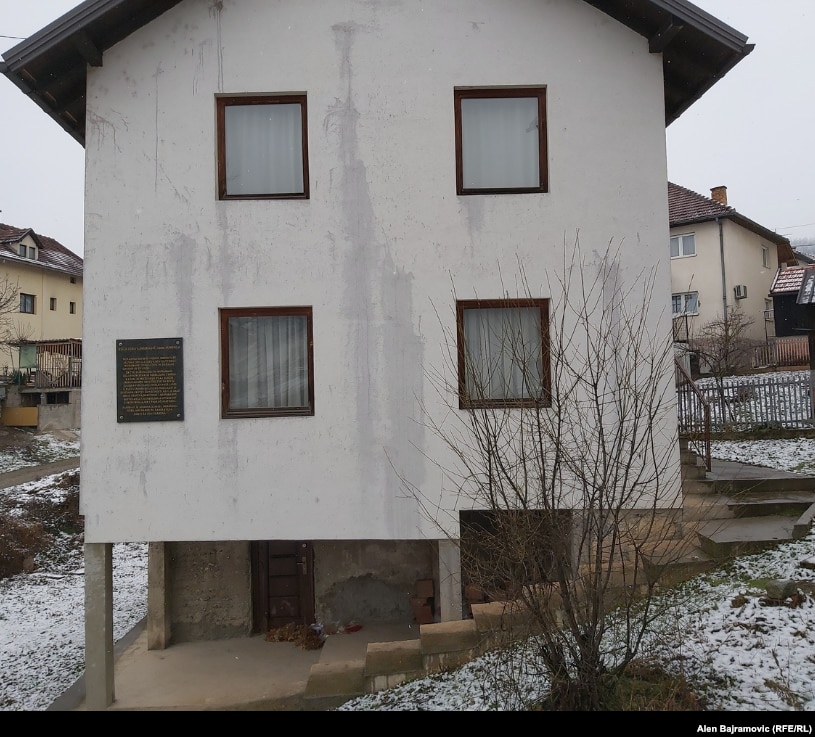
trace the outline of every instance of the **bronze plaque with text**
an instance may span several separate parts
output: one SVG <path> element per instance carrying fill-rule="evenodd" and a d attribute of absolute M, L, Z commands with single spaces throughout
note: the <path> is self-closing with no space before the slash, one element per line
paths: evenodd
<path fill-rule="evenodd" d="M 117 422 L 172 421 L 183 420 L 183 346 L 181 338 L 116 340 L 117 391 Z"/>

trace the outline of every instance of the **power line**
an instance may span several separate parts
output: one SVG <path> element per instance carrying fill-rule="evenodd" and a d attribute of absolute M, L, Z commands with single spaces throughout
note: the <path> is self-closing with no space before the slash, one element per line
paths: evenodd
<path fill-rule="evenodd" d="M 787 226 L 777 229 L 780 230 L 786 230 L 796 228 L 815 226 L 815 222 L 811 223 L 810 223 L 799 225 Z"/>
<path fill-rule="evenodd" d="M 17 40 L 25 40 L 25 37 L 19 37 L 7 35 L 0 34 L 0 38 L 3 38 Z"/>

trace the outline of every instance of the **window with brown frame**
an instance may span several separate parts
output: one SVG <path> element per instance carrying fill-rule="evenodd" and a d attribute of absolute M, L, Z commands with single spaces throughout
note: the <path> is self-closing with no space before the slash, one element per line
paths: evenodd
<path fill-rule="evenodd" d="M 499 299 L 495 300 L 470 300 L 458 301 L 456 307 L 457 316 L 459 408 L 549 406 L 551 397 L 549 342 L 549 301 L 545 299 Z"/>
<path fill-rule="evenodd" d="M 307 199 L 309 195 L 306 94 L 227 96 L 216 97 L 217 129 L 217 166 L 219 199 Z"/>
<path fill-rule="evenodd" d="M 314 415 L 312 307 L 308 306 L 285 307 L 220 308 L 221 372 L 221 390 L 222 418 L 279 416 Z"/>
<path fill-rule="evenodd" d="M 454 89 L 457 194 L 487 194 L 539 193 L 548 191 L 546 104 L 546 87 L 458 88 Z"/>

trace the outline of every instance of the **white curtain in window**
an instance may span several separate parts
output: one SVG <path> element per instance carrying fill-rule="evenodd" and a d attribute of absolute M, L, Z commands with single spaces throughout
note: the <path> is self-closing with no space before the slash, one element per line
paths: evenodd
<path fill-rule="evenodd" d="M 266 317 L 237 317 L 229 319 L 229 349 L 230 409 L 306 407 L 308 403 L 308 349 L 307 318 L 303 316 L 270 316 Z"/>
<path fill-rule="evenodd" d="M 541 320 L 539 308 L 487 308 L 483 309 L 466 309 L 463 313 L 466 365 L 466 387 L 470 399 L 524 399 L 540 397 L 542 386 L 541 376 L 542 372 Z"/>
<path fill-rule="evenodd" d="M 270 104 L 266 105 L 229 105 L 225 109 L 226 186 L 228 195 L 257 195 L 302 193 L 304 189 L 303 180 L 301 104 Z"/>
<path fill-rule="evenodd" d="M 540 186 L 539 167 L 539 127 L 537 98 L 462 98 L 461 103 L 462 166 L 463 185 L 465 189 L 508 188 L 531 188 Z"/>

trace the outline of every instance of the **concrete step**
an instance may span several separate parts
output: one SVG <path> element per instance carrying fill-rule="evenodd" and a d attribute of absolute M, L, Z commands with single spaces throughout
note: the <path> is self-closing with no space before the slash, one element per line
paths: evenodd
<path fill-rule="evenodd" d="M 683 480 L 683 483 L 688 480 L 704 480 L 706 477 L 706 469 L 704 465 L 681 465 L 681 476 Z"/>
<path fill-rule="evenodd" d="M 749 492 L 734 498 L 727 502 L 728 507 L 736 518 L 771 516 L 778 516 L 801 517 L 815 502 L 815 492 L 793 492 L 763 493 Z"/>
<path fill-rule="evenodd" d="M 732 557 L 761 551 L 795 538 L 796 517 L 773 515 L 717 520 L 701 524 L 697 531 L 699 546 L 704 553 L 716 560 L 725 560 Z"/>
<path fill-rule="evenodd" d="M 724 479 L 708 478 L 699 482 L 703 485 L 710 485 L 712 493 L 723 494 L 731 496 L 749 493 L 776 493 L 799 492 L 815 492 L 815 477 L 803 476 L 790 476 L 788 477 L 749 478 L 736 478 Z"/>

